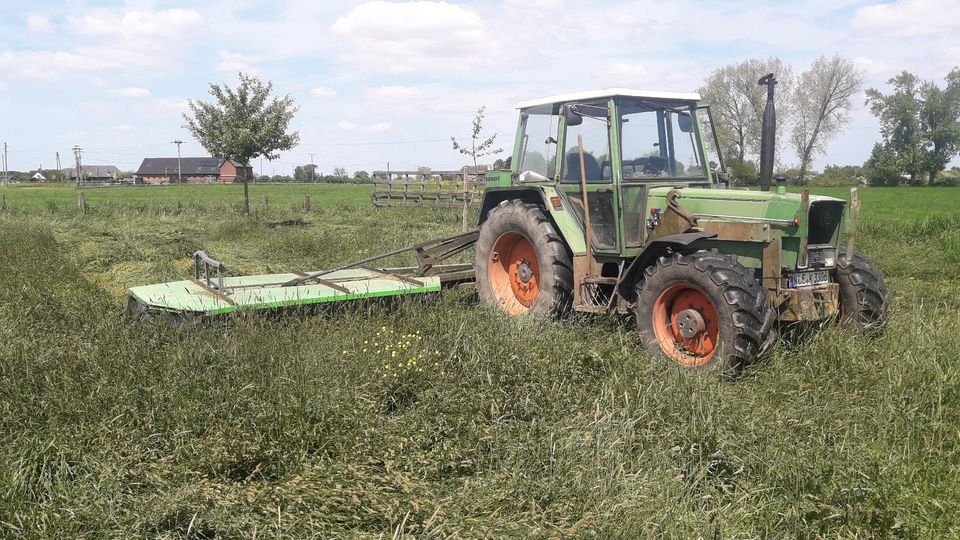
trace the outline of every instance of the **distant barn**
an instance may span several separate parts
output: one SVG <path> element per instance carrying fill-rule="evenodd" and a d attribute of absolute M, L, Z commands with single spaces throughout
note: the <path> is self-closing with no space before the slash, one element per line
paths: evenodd
<path fill-rule="evenodd" d="M 76 168 L 71 168 L 63 169 L 63 172 L 69 177 L 70 181 L 80 184 L 96 184 L 109 183 L 117 179 L 120 175 L 120 171 L 116 166 L 110 165 L 83 165 L 81 168 L 81 174 L 79 180 L 77 177 L 77 172 Z"/>
<path fill-rule="evenodd" d="M 231 183 L 242 181 L 245 174 L 252 180 L 252 167 L 243 168 L 231 160 L 226 160 L 210 157 L 191 157 L 179 158 L 145 158 L 136 173 L 137 180 L 147 184 L 173 184 L 179 182 L 193 184 L 216 183 Z M 178 161 L 182 170 L 178 173 Z"/>

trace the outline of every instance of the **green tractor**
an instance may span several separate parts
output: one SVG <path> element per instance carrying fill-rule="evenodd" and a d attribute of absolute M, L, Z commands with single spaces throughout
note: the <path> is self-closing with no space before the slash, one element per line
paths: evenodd
<path fill-rule="evenodd" d="M 871 330 L 881 329 L 887 318 L 888 294 L 882 273 L 854 246 L 858 201 L 856 189 L 851 190 L 851 200 L 787 193 L 782 178 L 770 192 L 774 142 L 773 76 L 759 80 L 768 92 L 761 149 L 761 192 L 730 188 L 709 110 L 695 93 L 644 92 L 616 89 L 551 97 L 520 103 L 520 119 L 509 170 L 489 172 L 482 206 L 474 269 L 481 302 L 510 316 L 530 314 L 559 318 L 571 312 L 632 314 L 639 334 L 650 349 L 689 368 L 737 370 L 765 353 L 776 338 L 778 325 L 833 320 Z"/>
<path fill-rule="evenodd" d="M 178 318 L 437 292 L 449 286 L 474 285 L 483 304 L 511 316 L 561 317 L 576 312 L 633 315 L 639 336 L 651 350 L 689 368 L 736 371 L 764 354 L 775 340 L 778 326 L 794 323 L 832 321 L 876 331 L 887 319 L 888 295 L 882 273 L 855 246 L 858 199 L 854 188 L 849 202 L 836 198 L 787 193 L 781 181 L 771 192 L 775 115 L 773 106 L 774 78 L 770 74 L 759 81 L 768 88 L 761 149 L 761 192 L 730 188 L 710 114 L 695 93 L 645 92 L 617 89 L 558 96 L 522 103 L 510 168 L 487 173 L 478 229 L 318 271 L 235 277 L 225 277 L 225 266 L 202 251 L 196 252 L 193 279 L 131 288 L 127 311 L 134 316 Z M 417 255 L 416 267 L 388 268 L 371 266 L 374 262 L 408 251 Z M 474 264 L 440 264 L 474 246 Z"/>

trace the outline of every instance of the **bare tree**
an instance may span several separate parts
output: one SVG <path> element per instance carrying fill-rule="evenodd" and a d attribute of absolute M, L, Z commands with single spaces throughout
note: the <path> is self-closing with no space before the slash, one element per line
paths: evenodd
<path fill-rule="evenodd" d="M 853 97 L 861 91 L 866 74 L 851 61 L 838 55 L 831 57 L 821 56 L 812 63 L 809 69 L 800 75 L 799 82 L 794 91 L 795 121 L 790 139 L 790 143 L 800 159 L 800 164 L 797 183 L 803 182 L 815 155 L 824 151 L 826 142 L 842 130 L 848 122 Z"/>
<path fill-rule="evenodd" d="M 734 161 L 744 161 L 759 154 L 761 120 L 765 104 L 766 93 L 757 83 L 759 78 L 768 73 L 775 72 L 780 86 L 775 98 L 778 117 L 778 141 L 782 139 L 779 135 L 790 116 L 793 107 L 790 102 L 793 83 L 792 69 L 778 58 L 773 57 L 766 59 L 751 59 L 721 67 L 710 73 L 699 90 L 704 102 L 710 105 L 714 113 L 718 135 L 725 156 Z"/>
<path fill-rule="evenodd" d="M 484 113 L 487 106 L 481 106 L 477 111 L 472 124 L 471 143 L 469 147 L 460 144 L 455 137 L 451 137 L 453 149 L 464 155 L 471 157 L 473 162 L 474 171 L 476 174 L 477 168 L 477 162 L 478 158 L 503 152 L 501 148 L 492 148 L 498 134 L 495 133 L 478 143 L 482 136 Z M 467 226 L 469 207 L 466 170 L 464 171 L 463 178 L 463 196 L 464 200 L 463 213 L 463 221 L 462 226 L 464 231 L 467 231 Z"/>

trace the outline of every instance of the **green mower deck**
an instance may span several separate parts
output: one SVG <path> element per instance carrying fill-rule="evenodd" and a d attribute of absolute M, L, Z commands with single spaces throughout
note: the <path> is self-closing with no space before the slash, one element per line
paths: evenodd
<path fill-rule="evenodd" d="M 346 269 L 323 275 L 322 282 L 292 286 L 283 285 L 304 275 L 297 273 L 289 273 L 223 278 L 224 292 L 195 279 L 129 288 L 130 297 L 149 310 L 208 315 L 216 315 L 230 313 L 238 310 L 279 308 L 292 306 L 433 292 L 441 290 L 441 278 L 428 276 L 414 278 L 384 273 L 370 269 Z"/>
<path fill-rule="evenodd" d="M 439 292 L 442 288 L 472 282 L 474 277 L 472 264 L 438 264 L 472 247 L 479 232 L 475 230 L 430 241 L 345 264 L 329 270 L 234 277 L 226 277 L 224 265 L 200 250 L 194 254 L 194 275 L 192 279 L 129 288 L 128 315 L 157 313 L 184 315 L 215 316 L 239 311 L 275 309 L 298 306 Z M 416 255 L 418 266 L 403 268 L 377 268 L 366 266 L 374 261 L 399 255 L 409 251 Z"/>

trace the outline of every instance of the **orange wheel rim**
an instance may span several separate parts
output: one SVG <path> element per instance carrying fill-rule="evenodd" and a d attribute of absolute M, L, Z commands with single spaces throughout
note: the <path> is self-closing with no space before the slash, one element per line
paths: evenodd
<path fill-rule="evenodd" d="M 527 312 L 534 304 L 540 292 L 540 274 L 536 251 L 527 237 L 517 232 L 508 232 L 501 235 L 495 242 L 490 255 L 489 268 L 489 280 L 494 296 L 501 307 L 507 314 L 516 315 Z"/>
<path fill-rule="evenodd" d="M 679 283 L 670 286 L 656 298 L 653 308 L 653 325 L 656 338 L 662 350 L 672 359 L 683 366 L 692 367 L 702 366 L 712 359 L 717 350 L 719 337 L 719 317 L 715 305 L 703 291 L 691 284 Z"/>

